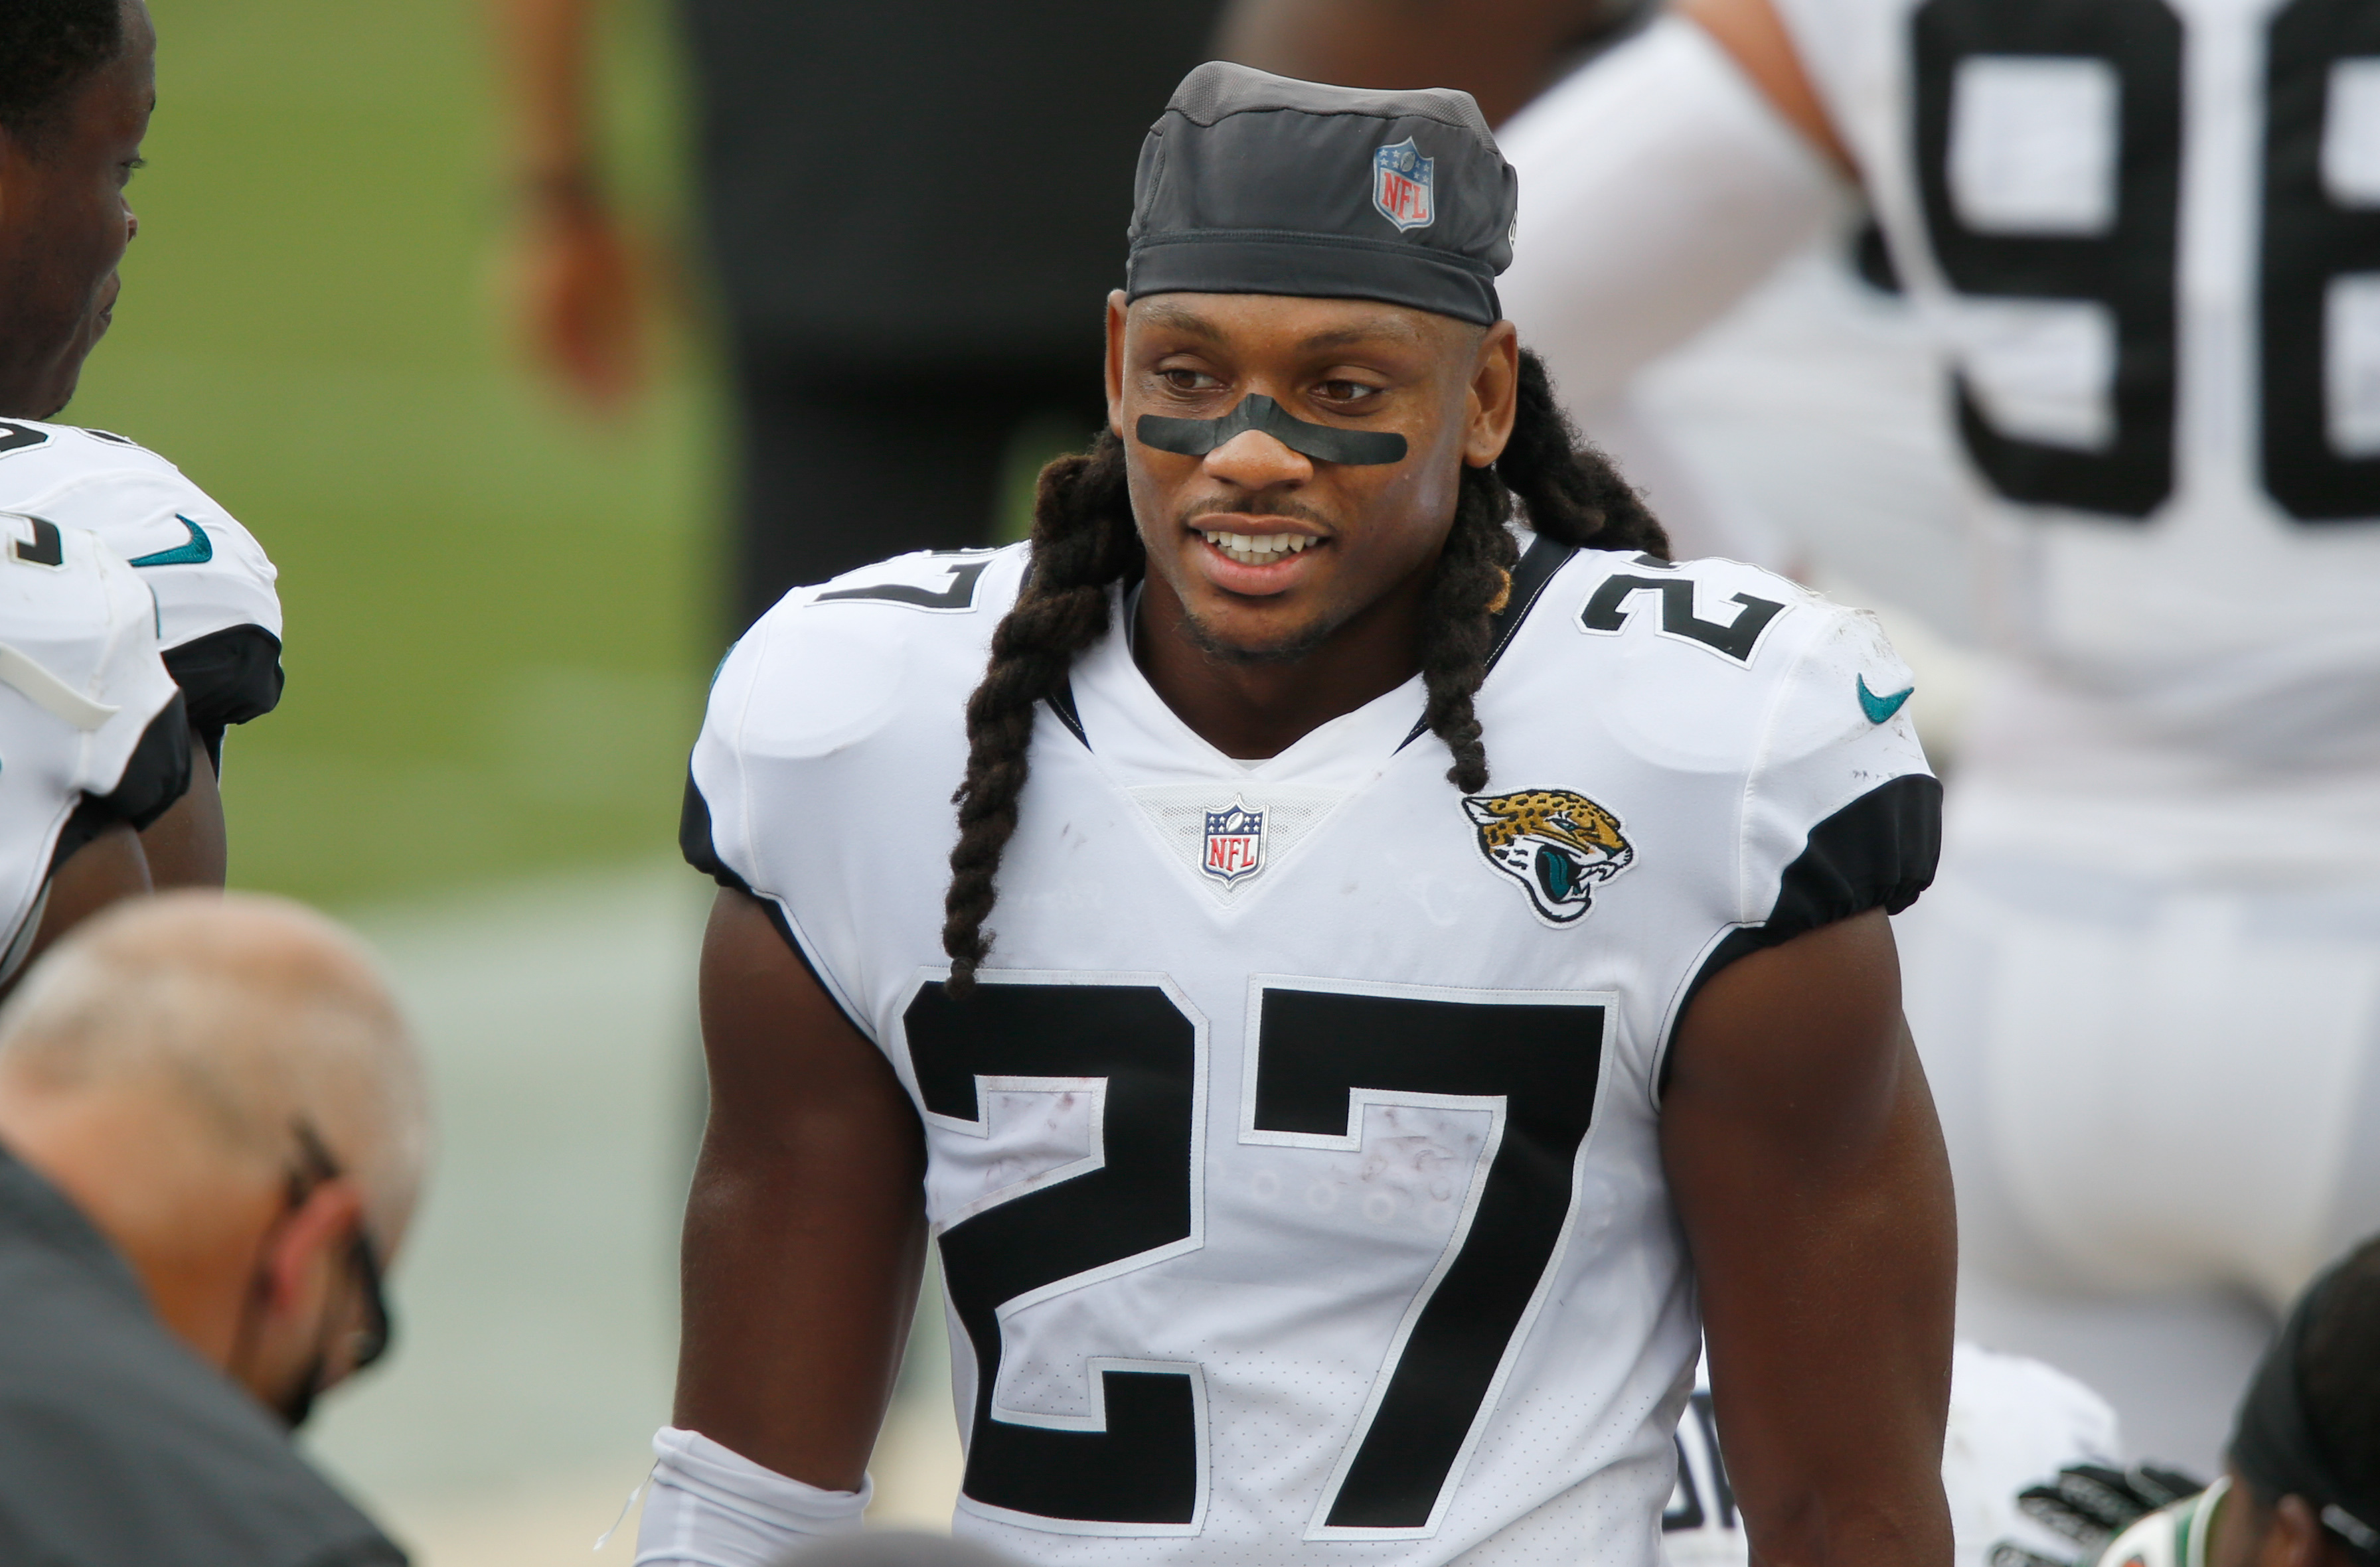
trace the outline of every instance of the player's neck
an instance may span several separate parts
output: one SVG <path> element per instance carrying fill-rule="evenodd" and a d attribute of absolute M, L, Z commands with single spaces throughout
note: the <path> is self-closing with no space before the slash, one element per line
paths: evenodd
<path fill-rule="evenodd" d="M 1293 662 L 1241 663 L 1220 660 L 1199 646 L 1178 600 L 1154 572 L 1139 599 L 1134 647 L 1135 660 L 1157 694 L 1189 727 L 1226 755 L 1240 760 L 1263 760 L 1278 754 L 1323 723 L 1357 709 L 1403 684 L 1417 672 L 1420 620 L 1428 574 L 1425 572 L 1354 615 L 1320 644 Z"/>

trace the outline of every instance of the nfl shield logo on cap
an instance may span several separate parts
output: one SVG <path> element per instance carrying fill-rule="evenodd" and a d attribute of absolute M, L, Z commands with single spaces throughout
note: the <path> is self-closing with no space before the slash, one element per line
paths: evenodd
<path fill-rule="evenodd" d="M 1205 840 L 1201 869 L 1208 875 L 1229 886 L 1257 873 L 1263 866 L 1265 811 L 1248 811 L 1237 796 L 1227 808 L 1205 811 Z"/>
<path fill-rule="evenodd" d="M 1375 152 L 1373 201 L 1377 209 L 1401 232 L 1428 226 L 1434 219 L 1433 190 L 1434 159 L 1420 155 L 1413 139 L 1409 137 L 1401 142 L 1378 148 Z"/>

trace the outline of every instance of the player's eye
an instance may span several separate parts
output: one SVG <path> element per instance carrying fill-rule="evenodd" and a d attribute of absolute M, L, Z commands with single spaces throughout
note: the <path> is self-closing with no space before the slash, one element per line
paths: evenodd
<path fill-rule="evenodd" d="M 1206 372 L 1184 367 L 1169 367 L 1159 370 L 1158 374 L 1173 391 L 1190 393 L 1210 390 L 1220 384 L 1217 378 Z"/>
<path fill-rule="evenodd" d="M 1356 404 L 1378 395 L 1380 389 L 1363 383 L 1342 379 L 1334 379 L 1319 383 L 1316 394 L 1324 401 L 1350 405 Z"/>
<path fill-rule="evenodd" d="M 122 162 L 118 166 L 119 172 L 119 188 L 128 186 L 135 173 L 147 165 L 145 158 L 137 156 Z"/>

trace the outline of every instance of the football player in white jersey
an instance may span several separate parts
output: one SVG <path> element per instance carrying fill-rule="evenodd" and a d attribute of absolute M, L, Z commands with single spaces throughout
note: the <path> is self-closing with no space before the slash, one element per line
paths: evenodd
<path fill-rule="evenodd" d="M 1595 404 L 1749 288 L 1837 211 L 1847 176 L 1864 187 L 1912 296 L 1944 354 L 2002 669 L 1977 697 L 1948 813 L 1941 881 L 1907 924 L 1912 1021 L 1939 1091 L 1961 1198 L 1962 1332 L 2060 1364 L 2111 1397 L 2143 1452 L 2203 1466 L 2218 1447 L 2229 1396 L 2297 1287 L 2348 1238 L 2380 1228 L 2380 15 L 2347 0 L 1693 0 L 1538 99 L 1506 128 L 1527 189 L 1507 305 L 1574 403 Z M 1435 80 L 1424 26 L 1402 34 L 1411 73 Z"/>
<path fill-rule="evenodd" d="M 87 530 L 0 511 L 0 990 L 60 933 L 106 903 L 151 891 L 152 881 L 139 832 L 151 826 L 184 793 L 190 772 L 190 745 L 183 698 L 161 659 L 155 634 L 156 603 L 136 572 Z"/>
<path fill-rule="evenodd" d="M 1466 94 L 1353 92 L 1211 64 L 1189 76 L 1143 146 L 1125 285 L 1108 303 L 1110 430 L 1044 473 L 1029 547 L 898 559 L 786 597 L 722 666 L 692 766 L 685 847 L 722 882 L 702 963 L 712 1110 L 688 1211 L 679 1395 L 641 1526 L 641 1563 L 752 1564 L 856 1518 L 928 1239 L 939 1249 L 967 1464 L 955 1527 L 1034 1563 L 1653 1563 L 1702 1320 L 1737 1495 L 1757 1551 L 1774 1561 L 1947 1564 L 1951 1539 L 1939 1479 L 1952 1252 L 1947 1164 L 1899 1004 L 1888 923 L 1931 874 L 1937 795 L 1904 712 L 1910 681 L 1870 619 L 1732 562 L 1671 563 L 1658 527 L 1602 459 L 1580 452 L 1494 294 L 1510 255 L 1514 179 Z"/>
<path fill-rule="evenodd" d="M 156 600 L 155 619 L 167 666 L 183 690 L 194 748 L 191 786 L 176 807 L 143 833 L 145 858 L 156 885 L 222 885 L 227 858 L 217 774 L 224 729 L 272 710 L 281 694 L 280 614 L 273 565 L 252 536 L 170 463 L 117 435 L 44 422 L 71 399 L 85 358 L 106 330 L 118 295 L 117 263 L 139 225 L 123 197 L 154 103 L 154 32 L 139 0 L 62 0 L 0 10 L 0 510 L 91 531 L 135 567 Z"/>
<path fill-rule="evenodd" d="M 2204 1488 L 2180 1476 L 2070 1469 L 2024 1494 L 2026 1510 L 2088 1550 L 2082 1560 L 2104 1567 L 2372 1567 L 2380 1562 L 2380 1237 L 2356 1247 L 2304 1293 L 2259 1364 L 2240 1403 L 2222 1476 Z M 2071 1550 L 2049 1557 L 2014 1547 L 1996 1555 L 1994 1567 L 2053 1567 Z M 2179 1483 L 2193 1494 L 2155 1500 Z"/>
<path fill-rule="evenodd" d="M 2070 1552 L 2066 1538 L 2027 1514 L 2019 1495 L 2045 1476 L 2079 1465 L 2107 1465 L 2119 1447 L 2118 1418 L 2104 1399 L 2075 1379 L 2038 1361 L 1998 1354 L 1964 1342 L 1956 1343 L 1941 1475 L 1950 1513 L 1957 1567 L 2018 1567 L 1996 1559 L 1998 1548 L 2032 1549 L 2039 1560 L 2032 1567 L 2053 1567 Z M 1667 1567 L 1746 1567 L 1750 1549 L 1716 1438 L 1717 1423 L 1705 1367 L 1679 1433 L 1680 1479 L 1662 1519 Z"/>

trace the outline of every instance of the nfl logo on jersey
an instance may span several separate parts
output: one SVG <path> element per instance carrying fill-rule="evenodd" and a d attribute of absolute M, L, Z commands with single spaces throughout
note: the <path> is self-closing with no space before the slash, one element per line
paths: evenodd
<path fill-rule="evenodd" d="M 1201 867 L 1205 873 L 1229 886 L 1257 873 L 1263 865 L 1266 812 L 1247 810 L 1237 796 L 1227 808 L 1205 812 L 1205 843 Z"/>
<path fill-rule="evenodd" d="M 1376 208 L 1401 232 L 1429 225 L 1434 220 L 1433 191 L 1434 159 L 1420 155 L 1411 137 L 1400 142 L 1377 149 L 1375 156 L 1375 179 L 1373 198 Z"/>

